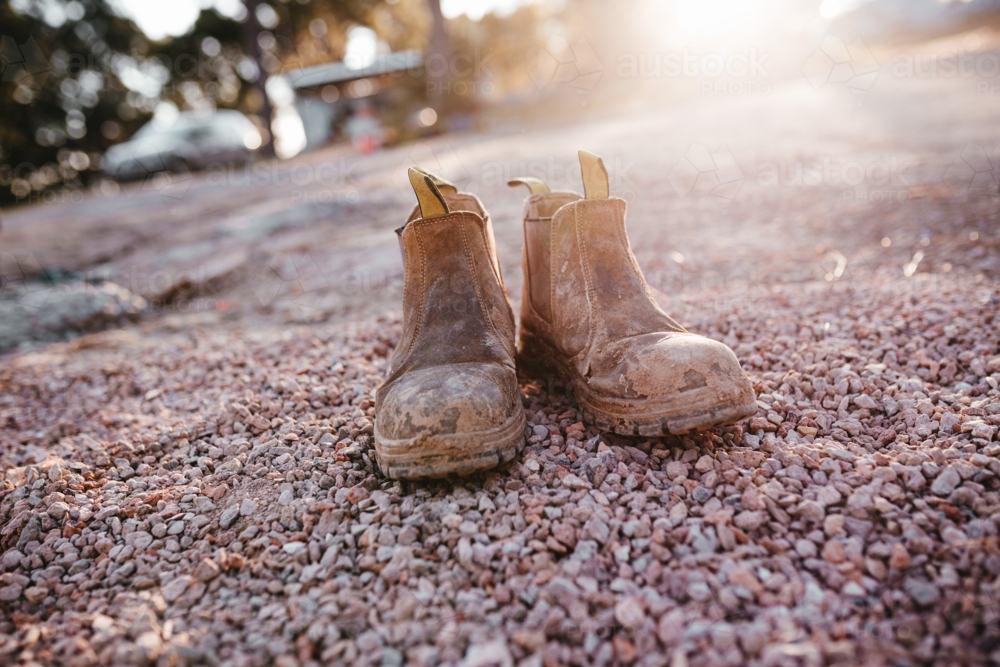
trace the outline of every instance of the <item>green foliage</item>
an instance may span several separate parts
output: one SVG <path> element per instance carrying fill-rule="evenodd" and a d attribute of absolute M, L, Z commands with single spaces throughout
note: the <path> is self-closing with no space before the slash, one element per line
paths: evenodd
<path fill-rule="evenodd" d="M 82 173 L 99 164 L 99 154 L 111 143 L 101 134 L 101 125 L 110 118 L 120 122 L 119 132 L 131 132 L 149 115 L 147 110 L 139 109 L 129 118 L 119 118 L 118 108 L 126 102 L 128 91 L 119 78 L 116 69 L 116 58 L 145 40 L 130 20 L 116 16 L 104 0 L 76 0 L 67 6 L 72 15 L 56 27 L 43 19 L 47 2 L 28 0 L 26 12 L 15 11 L 8 2 L 0 4 L 0 38 L 2 42 L 2 74 L 0 80 L 0 195 L 6 199 L 31 197 L 57 184 L 81 185 L 83 181 Z"/>
<path fill-rule="evenodd" d="M 0 77 L 0 201 L 6 205 L 40 200 L 52 190 L 89 187 L 99 176 L 101 155 L 112 145 L 127 139 L 150 118 L 158 103 L 169 100 L 182 110 L 238 109 L 265 126 L 263 101 L 256 79 L 292 69 L 341 60 L 351 25 L 368 25 L 395 51 L 414 47 L 428 53 L 431 21 L 425 0 L 401 0 L 391 5 L 379 0 L 245 0 L 249 12 L 242 22 L 206 8 L 186 34 L 156 42 L 149 39 L 131 20 L 114 13 L 109 0 L 18 0 L 0 2 L 0 35 L 3 44 Z M 477 23 L 464 17 L 448 22 L 449 39 L 447 89 L 437 99 L 441 129 L 449 116 L 465 116 L 515 90 L 531 85 L 526 59 L 546 40 L 545 10 L 528 5 L 505 17 L 489 15 Z M 385 93 L 392 101 L 380 112 L 395 141 L 414 137 L 406 120 L 427 102 L 427 80 L 422 76 L 406 75 Z M 52 7 L 61 7 L 65 16 L 53 18 Z"/>
<path fill-rule="evenodd" d="M 110 146 L 128 138 L 149 118 L 158 103 L 169 100 L 183 110 L 234 108 L 253 116 L 262 109 L 262 100 L 252 85 L 261 69 L 248 54 L 246 25 L 209 9 L 203 11 L 188 34 L 158 42 L 150 41 L 131 20 L 117 15 L 106 0 L 22 0 L 18 3 L 0 2 L 0 37 L 2 41 L 2 70 L 0 74 L 0 202 L 7 204 L 35 201 L 52 188 L 87 186 L 99 174 L 100 156 Z M 341 58 L 346 22 L 369 24 L 376 0 L 341 0 L 320 2 L 315 0 L 280 0 L 269 5 L 279 18 L 272 31 L 260 31 L 261 63 L 266 74 Z M 50 13 L 54 3 L 66 13 L 57 26 Z"/>

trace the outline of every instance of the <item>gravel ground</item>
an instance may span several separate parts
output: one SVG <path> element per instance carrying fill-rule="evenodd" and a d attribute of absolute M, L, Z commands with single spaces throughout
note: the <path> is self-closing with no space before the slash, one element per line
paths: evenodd
<path fill-rule="evenodd" d="M 1000 505 L 998 308 L 1000 289 L 986 280 L 926 280 L 879 280 L 838 290 L 819 284 L 773 293 L 753 311 L 708 315 L 696 300 L 665 303 L 681 320 L 734 347 L 759 391 L 760 412 L 748 421 L 696 437 L 649 439 L 616 437 L 583 425 L 572 401 L 545 381 L 523 386 L 532 436 L 523 455 L 505 469 L 454 482 L 403 484 L 382 478 L 372 462 L 372 394 L 382 378 L 401 324 L 392 318 L 348 326 L 164 334 L 143 340 L 106 332 L 16 357 L 0 373 L 4 430 L 0 594 L 3 659 L 25 664 L 317 664 L 795 664 L 974 663 L 1000 660 L 998 598 Z"/>
<path fill-rule="evenodd" d="M 223 665 L 403 664 L 496 665 L 626 664 L 657 665 L 983 664 L 1000 662 L 1000 389 L 1000 245 L 996 191 L 949 188 L 944 178 L 969 145 L 995 142 L 996 112 L 953 79 L 902 92 L 872 89 L 860 113 L 851 97 L 802 90 L 724 105 L 710 103 L 505 137 L 446 138 L 431 146 L 465 167 L 468 182 L 491 206 L 505 275 L 515 302 L 519 291 L 520 197 L 482 177 L 494 167 L 522 169 L 525 156 L 565 169 L 581 145 L 636 167 L 612 186 L 629 189 L 629 228 L 639 261 L 666 310 L 692 330 L 732 345 L 755 384 L 761 411 L 740 424 L 688 438 L 623 438 L 585 426 L 571 398 L 545 379 L 523 385 L 532 436 L 523 454 L 505 468 L 463 480 L 403 484 L 382 478 L 372 460 L 372 399 L 400 333 L 398 280 L 372 292 L 325 292 L 309 325 L 278 297 L 270 312 L 257 313 L 253 269 L 212 297 L 233 304 L 226 312 L 151 312 L 144 323 L 2 357 L 0 387 L 0 664 L 86 666 L 94 664 Z M 399 273 L 393 227 L 412 204 L 397 197 L 389 173 L 407 165 L 404 147 L 376 154 L 358 179 L 366 198 L 347 217 L 344 239 L 371 219 L 371 252 L 359 253 L 319 223 L 305 231 L 260 233 L 281 252 L 329 246 L 313 262 L 336 273 L 359 262 L 372 272 Z M 3 233 L 13 252 L 36 251 L 42 264 L 62 263 L 47 247 L 63 219 L 80 218 L 74 248 L 111 235 L 98 224 L 109 205 L 144 207 L 167 220 L 177 204 L 135 199 L 16 211 Z M 893 161 L 910 164 L 901 183 L 848 189 L 836 183 L 766 182 L 767 166 L 829 161 L 873 167 Z M 703 145 L 726 144 L 745 175 L 738 193 L 683 194 L 663 177 Z M 182 207 L 238 205 L 194 186 Z M 310 291 L 303 278 L 286 303 Z"/>

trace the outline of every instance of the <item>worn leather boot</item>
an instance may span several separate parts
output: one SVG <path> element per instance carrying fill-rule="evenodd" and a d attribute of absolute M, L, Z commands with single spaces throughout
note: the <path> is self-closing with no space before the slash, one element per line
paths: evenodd
<path fill-rule="evenodd" d="M 389 376 L 376 395 L 375 452 L 381 470 L 390 478 L 438 477 L 486 469 L 513 458 L 523 443 L 526 421 L 516 377 L 513 314 L 503 286 L 490 219 L 476 196 L 457 192 L 452 185 L 413 168 L 409 176 L 419 201 L 405 225 L 397 230 L 405 269 L 403 304 L 403 334 L 393 354 Z"/>
<path fill-rule="evenodd" d="M 525 250 L 523 255 L 524 281 L 517 362 L 521 373 L 539 378 L 553 373 L 570 389 L 582 408 L 584 419 L 604 430 L 647 436 L 686 433 L 736 421 L 756 413 L 755 395 L 732 350 L 721 343 L 687 332 L 658 307 L 631 251 L 625 230 L 625 201 L 609 196 L 608 176 L 600 157 L 580 150 L 585 197 L 572 192 L 552 192 L 538 179 L 517 179 L 508 185 L 527 185 L 531 191 L 524 213 Z"/>

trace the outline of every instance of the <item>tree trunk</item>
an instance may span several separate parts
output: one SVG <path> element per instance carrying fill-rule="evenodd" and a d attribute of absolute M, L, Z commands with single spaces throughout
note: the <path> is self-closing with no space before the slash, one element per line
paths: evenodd
<path fill-rule="evenodd" d="M 253 85 L 262 100 L 260 114 L 263 118 L 267 131 L 267 136 L 263 138 L 260 152 L 268 157 L 274 157 L 274 136 L 272 123 L 273 110 L 265 88 L 267 74 L 262 61 L 262 52 L 258 40 L 260 28 L 256 15 L 256 9 L 262 0 L 247 0 L 246 4 L 248 15 L 244 24 L 244 30 L 247 52 L 257 65 L 258 73 Z"/>
<path fill-rule="evenodd" d="M 440 5 L 440 0 L 427 0 L 432 19 L 429 51 L 425 59 L 425 67 L 428 77 L 428 100 L 431 107 L 436 109 L 440 108 L 447 84 L 450 80 L 451 68 L 451 55 L 450 42 L 445 28 L 444 19 Z"/>

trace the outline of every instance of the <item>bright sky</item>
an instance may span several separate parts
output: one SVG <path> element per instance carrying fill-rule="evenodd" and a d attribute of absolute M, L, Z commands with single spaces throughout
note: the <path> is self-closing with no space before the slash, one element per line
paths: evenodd
<path fill-rule="evenodd" d="M 245 14 L 245 7 L 240 0 L 112 0 L 114 6 L 123 14 L 133 19 L 138 25 L 151 39 L 158 40 L 171 35 L 176 36 L 186 33 L 197 18 L 200 9 L 215 6 L 222 14 L 235 17 Z M 442 12 L 449 19 L 464 13 L 476 21 L 491 10 L 501 14 L 507 14 L 532 0 L 441 0 Z"/>
<path fill-rule="evenodd" d="M 133 19 L 148 37 L 155 40 L 163 39 L 169 35 L 176 36 L 186 33 L 197 19 L 198 15 L 202 8 L 214 7 L 222 14 L 236 18 L 245 15 L 246 9 L 240 0 L 111 0 L 112 6 L 121 13 Z"/>
<path fill-rule="evenodd" d="M 443 15 L 448 18 L 453 18 L 465 13 L 474 20 L 478 20 L 491 11 L 504 15 L 512 13 L 521 5 L 528 4 L 532 0 L 441 0 L 441 6 Z"/>

